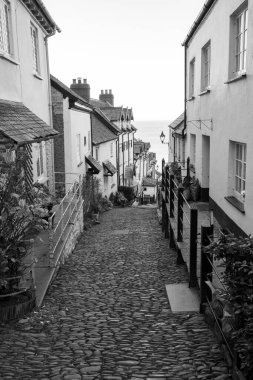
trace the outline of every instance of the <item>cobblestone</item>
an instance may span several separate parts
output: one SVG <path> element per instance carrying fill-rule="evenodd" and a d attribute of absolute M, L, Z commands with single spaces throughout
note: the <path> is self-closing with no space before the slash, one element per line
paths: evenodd
<path fill-rule="evenodd" d="M 46 297 L 42 308 L 32 313 L 20 323 L 14 322 L 1 326 L 0 359 L 0 379 L 31 380 L 162 380 L 229 379 L 227 367 L 215 338 L 199 314 L 172 314 L 165 289 L 166 284 L 183 282 L 187 281 L 187 274 L 184 266 L 176 266 L 176 254 L 168 249 L 168 241 L 164 239 L 154 209 L 124 208 L 112 210 L 102 215 L 100 224 L 84 232 L 74 252 L 59 272 Z"/>

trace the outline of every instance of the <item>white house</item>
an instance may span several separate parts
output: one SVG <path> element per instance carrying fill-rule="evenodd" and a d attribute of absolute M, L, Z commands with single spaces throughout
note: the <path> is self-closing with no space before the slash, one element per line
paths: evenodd
<path fill-rule="evenodd" d="M 101 193 L 108 198 L 113 194 L 118 191 L 118 181 L 117 158 L 117 146 L 118 136 L 120 133 L 119 129 L 112 123 L 109 120 L 103 113 L 100 109 L 94 109 L 92 116 L 92 136 L 93 156 L 97 162 L 101 165 L 102 169 L 97 173 L 96 177 L 99 181 L 99 185 Z"/>
<path fill-rule="evenodd" d="M 30 185 L 34 182 L 39 182 L 48 185 L 53 192 L 54 188 L 53 161 L 53 144 L 51 138 L 58 134 L 52 127 L 51 98 L 47 42 L 49 37 L 60 30 L 48 12 L 41 0 L 0 0 L 0 121 L 1 147 L 1 155 L 12 152 L 10 157 L 14 158 L 16 149 L 22 145 L 27 152 L 29 157 L 26 173 L 26 180 Z M 9 152 L 5 151 L 7 141 Z"/>
<path fill-rule="evenodd" d="M 202 200 L 210 200 L 210 205 L 221 225 L 238 234 L 253 234 L 253 134 L 252 130 L 253 110 L 253 1 L 231 0 L 208 0 L 190 30 L 183 44 L 185 49 L 186 65 L 186 80 L 185 84 L 186 114 L 185 124 L 183 132 L 187 134 L 186 157 L 189 156 L 195 168 L 195 175 L 200 180 Z"/>
<path fill-rule="evenodd" d="M 65 191 L 68 187 L 72 185 L 77 178 L 86 174 L 87 170 L 87 166 L 95 165 L 90 163 L 89 157 L 92 153 L 91 120 L 92 106 L 88 104 L 85 100 L 56 78 L 51 75 L 52 102 L 53 106 L 53 118 L 54 128 L 59 132 L 59 136 L 55 141 L 55 145 L 54 149 L 55 155 L 55 169 L 56 187 L 58 191 L 61 189 Z"/>

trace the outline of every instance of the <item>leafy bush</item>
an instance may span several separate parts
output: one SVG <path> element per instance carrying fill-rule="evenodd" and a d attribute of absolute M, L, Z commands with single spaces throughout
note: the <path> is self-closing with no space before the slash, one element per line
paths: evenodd
<path fill-rule="evenodd" d="M 130 202 L 134 200 L 135 196 L 134 188 L 129 186 L 119 186 L 118 188 L 118 192 L 123 194 L 125 198 L 126 198 L 128 202 Z"/>
<path fill-rule="evenodd" d="M 114 205 L 121 206 L 123 207 L 127 205 L 128 204 L 128 200 L 125 198 L 124 194 L 120 192 L 116 192 L 114 198 Z"/>
<path fill-rule="evenodd" d="M 38 189 L 28 189 L 26 185 L 22 169 L 25 163 L 25 155 L 17 155 L 17 162 L 8 164 L 8 170 L 0 174 L 0 294 L 6 294 L 11 293 L 17 289 L 21 277 L 24 271 L 24 258 L 29 252 L 31 238 L 49 224 L 42 218 L 48 213 L 43 206 L 44 196 Z"/>
<path fill-rule="evenodd" d="M 220 239 L 209 246 L 207 250 L 214 255 L 215 258 L 222 261 L 225 269 L 223 274 L 227 290 L 226 298 L 227 298 L 228 307 L 233 310 L 234 322 L 235 330 L 232 334 L 232 339 L 234 347 L 239 356 L 241 368 L 245 376 L 249 379 L 253 379 L 253 240 L 250 236 L 245 238 L 241 237 L 238 238 L 231 234 L 229 235 L 222 235 Z"/>

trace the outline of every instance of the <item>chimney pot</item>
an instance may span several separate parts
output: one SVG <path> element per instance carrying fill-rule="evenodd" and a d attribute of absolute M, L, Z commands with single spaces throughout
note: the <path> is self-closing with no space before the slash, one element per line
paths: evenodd
<path fill-rule="evenodd" d="M 104 92 L 105 91 L 101 90 L 101 94 L 104 94 Z"/>
<path fill-rule="evenodd" d="M 81 84 L 81 78 L 79 76 L 77 79 L 79 84 Z"/>
<path fill-rule="evenodd" d="M 105 90 L 105 94 L 108 94 L 108 90 Z"/>
<path fill-rule="evenodd" d="M 110 88 L 109 93 L 110 94 L 112 94 L 112 90 Z"/>
<path fill-rule="evenodd" d="M 83 83 L 86 84 L 87 84 L 87 79 L 83 79 Z"/>
<path fill-rule="evenodd" d="M 73 84 L 76 84 L 76 79 L 73 79 Z"/>

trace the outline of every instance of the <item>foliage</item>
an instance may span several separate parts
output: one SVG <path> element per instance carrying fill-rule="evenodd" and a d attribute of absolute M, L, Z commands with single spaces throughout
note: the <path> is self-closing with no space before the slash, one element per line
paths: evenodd
<path fill-rule="evenodd" d="M 232 234 L 228 235 L 222 235 L 218 241 L 211 244 L 207 250 L 213 254 L 215 258 L 222 261 L 225 269 L 223 274 L 225 283 L 228 289 L 227 296 L 228 303 L 232 307 L 236 322 L 235 326 L 236 330 L 232 333 L 232 337 L 234 344 L 234 348 L 239 355 L 241 364 L 241 368 L 248 379 L 253 379 L 253 239 L 250 237 L 236 237 Z"/>
<path fill-rule="evenodd" d="M 129 202 L 133 201 L 135 198 L 135 192 L 133 187 L 127 186 L 119 186 L 118 189 L 119 192 L 122 193 L 127 200 Z"/>
<path fill-rule="evenodd" d="M 30 239 L 48 224 L 43 218 L 45 215 L 45 210 L 42 206 L 41 198 L 37 196 L 37 190 L 32 189 L 30 190 L 27 189 L 24 177 L 23 167 L 26 155 L 21 153 L 17 155 L 17 162 L 8 164 L 8 170 L 0 173 L 0 294 L 6 294 L 15 291 L 18 287 L 19 280 L 24 270 L 24 258 L 29 253 Z"/>
<path fill-rule="evenodd" d="M 128 203 L 128 201 L 125 197 L 123 193 L 119 192 L 116 192 L 114 196 L 114 205 L 119 206 L 125 207 Z"/>

